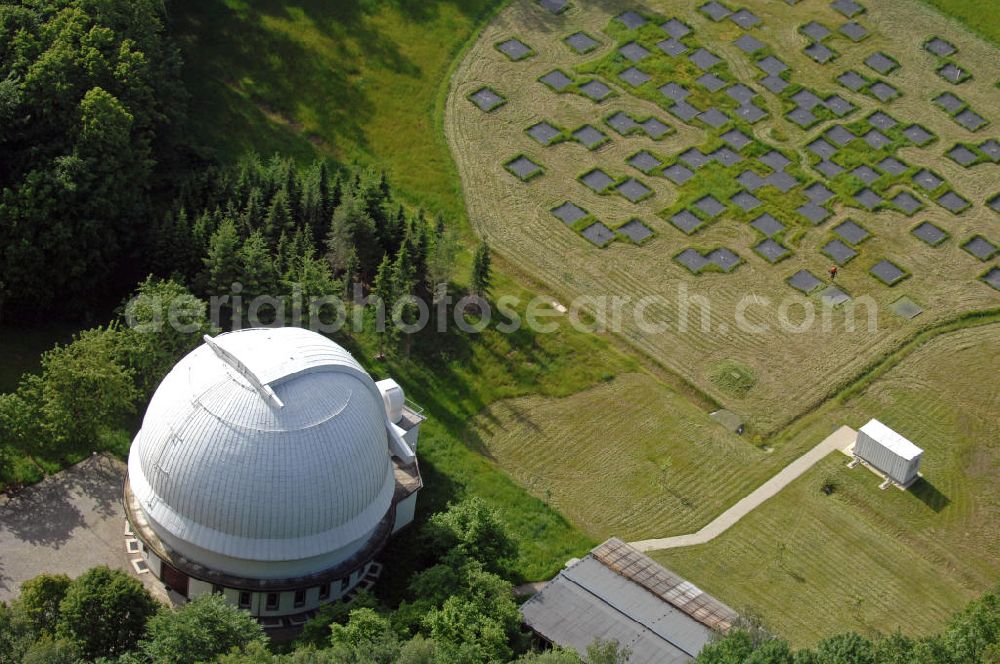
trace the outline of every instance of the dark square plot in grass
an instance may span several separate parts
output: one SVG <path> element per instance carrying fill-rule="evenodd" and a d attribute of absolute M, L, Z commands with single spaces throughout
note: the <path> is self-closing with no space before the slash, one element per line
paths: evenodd
<path fill-rule="evenodd" d="M 994 267 L 981 277 L 983 281 L 995 289 L 1000 290 L 1000 267 Z"/>
<path fill-rule="evenodd" d="M 692 32 L 692 28 L 682 21 L 676 18 L 671 18 L 660 26 L 665 33 L 676 39 L 679 39 L 686 36 Z"/>
<path fill-rule="evenodd" d="M 958 51 L 955 46 L 949 42 L 943 39 L 935 37 L 927 42 L 925 45 L 925 49 L 935 55 L 942 57 L 947 57 Z"/>
<path fill-rule="evenodd" d="M 726 86 L 726 81 L 711 73 L 705 73 L 696 80 L 697 83 L 711 92 L 716 92 Z"/>
<path fill-rule="evenodd" d="M 855 250 L 840 240 L 832 240 L 822 247 L 821 252 L 828 256 L 838 265 L 842 266 L 854 258 L 858 254 Z"/>
<path fill-rule="evenodd" d="M 662 52 L 671 57 L 676 57 L 688 51 L 688 46 L 677 39 L 673 38 L 669 38 L 658 42 L 656 45 Z"/>
<path fill-rule="evenodd" d="M 850 301 L 851 297 L 838 287 L 834 285 L 830 285 L 820 292 L 820 298 L 824 305 L 835 307 Z"/>
<path fill-rule="evenodd" d="M 542 170 L 541 166 L 525 156 L 519 156 L 510 161 L 505 164 L 505 168 L 522 180 L 527 180 L 539 174 Z"/>
<path fill-rule="evenodd" d="M 630 10 L 624 12 L 616 17 L 616 19 L 628 28 L 634 30 L 649 22 L 643 16 L 634 11 Z"/>
<path fill-rule="evenodd" d="M 577 32 L 565 38 L 564 41 L 572 50 L 579 54 L 585 54 L 595 49 L 600 45 L 599 41 L 584 32 Z"/>
<path fill-rule="evenodd" d="M 731 202 L 747 212 L 753 210 L 761 205 L 761 201 L 753 195 L 744 190 L 739 192 L 731 197 Z"/>
<path fill-rule="evenodd" d="M 901 191 L 894 196 L 890 202 L 898 209 L 908 216 L 911 216 L 923 207 L 921 201 L 912 194 L 906 191 Z"/>
<path fill-rule="evenodd" d="M 762 20 L 750 11 L 744 8 L 737 11 L 729 16 L 730 20 L 739 26 L 744 29 L 750 29 L 760 24 Z"/>
<path fill-rule="evenodd" d="M 919 146 L 922 146 L 928 143 L 935 138 L 935 135 L 919 124 L 913 124 L 904 129 L 902 133 L 905 138 L 911 142 Z"/>
<path fill-rule="evenodd" d="M 849 219 L 835 227 L 832 231 L 849 244 L 856 245 L 862 242 L 870 236 L 869 232 L 852 220 Z"/>
<path fill-rule="evenodd" d="M 721 139 L 734 149 L 741 150 L 747 145 L 751 143 L 751 139 L 738 129 L 733 129 L 721 135 Z"/>
<path fill-rule="evenodd" d="M 799 184 L 796 178 L 789 174 L 784 172 L 775 172 L 766 177 L 766 183 L 774 187 L 785 194 Z"/>
<path fill-rule="evenodd" d="M 540 6 L 541 6 L 553 14 L 558 14 L 562 12 L 567 8 L 569 4 L 568 0 L 538 0 Z"/>
<path fill-rule="evenodd" d="M 635 121 L 624 112 L 617 112 L 606 119 L 607 124 L 620 134 L 625 134 L 640 126 Z"/>
<path fill-rule="evenodd" d="M 875 52 L 864 60 L 865 65 L 882 75 L 886 75 L 896 69 L 899 65 L 894 59 L 882 52 Z"/>
<path fill-rule="evenodd" d="M 592 80 L 580 86 L 579 90 L 589 98 L 596 102 L 602 101 L 604 99 L 611 93 L 611 88 L 599 81 L 595 80 Z"/>
<path fill-rule="evenodd" d="M 742 160 L 742 156 L 728 147 L 721 147 L 706 156 L 709 157 L 722 165 L 727 167 L 732 166 Z"/>
<path fill-rule="evenodd" d="M 713 263 L 717 266 L 724 272 L 728 273 L 739 264 L 740 260 L 739 256 L 735 253 L 727 248 L 723 247 L 714 250 L 705 257 L 709 263 Z"/>
<path fill-rule="evenodd" d="M 646 120 L 639 124 L 648 135 L 655 140 L 659 140 L 670 131 L 670 126 L 656 118 L 649 118 Z"/>
<path fill-rule="evenodd" d="M 962 145 L 957 145 L 947 152 L 947 156 L 961 166 L 967 167 L 973 164 L 979 158 L 973 151 Z"/>
<path fill-rule="evenodd" d="M 714 218 L 721 214 L 725 209 L 725 206 L 713 196 L 709 194 L 696 201 L 693 206 L 710 218 Z"/>
<path fill-rule="evenodd" d="M 801 128 L 805 129 L 814 125 L 819 119 L 810 111 L 800 107 L 794 109 L 788 113 L 786 117 Z"/>
<path fill-rule="evenodd" d="M 696 274 L 702 270 L 709 262 L 707 259 L 694 249 L 688 248 L 676 255 L 674 260 L 685 267 L 691 272 Z"/>
<path fill-rule="evenodd" d="M 851 90 L 856 92 L 862 89 L 867 83 L 866 79 L 857 72 L 853 70 L 849 70 L 837 77 L 837 81 L 843 86 Z"/>
<path fill-rule="evenodd" d="M 868 36 L 868 30 L 858 23 L 853 21 L 844 24 L 839 28 L 839 32 L 854 42 L 858 42 Z"/>
<path fill-rule="evenodd" d="M 815 21 L 812 21 L 800 27 L 801 32 L 814 41 L 822 41 L 832 34 L 830 30 L 825 26 Z"/>
<path fill-rule="evenodd" d="M 711 107 L 697 116 L 700 121 L 713 128 L 719 128 L 729 122 L 729 117 L 717 108 Z"/>
<path fill-rule="evenodd" d="M 977 131 L 989 123 L 984 118 L 970 109 L 966 109 L 954 116 L 954 121 L 970 131 Z"/>
<path fill-rule="evenodd" d="M 775 94 L 779 94 L 785 90 L 790 84 L 778 75 L 768 75 L 760 80 L 761 85 L 770 91 Z"/>
<path fill-rule="evenodd" d="M 833 95 L 824 101 L 825 106 L 838 117 L 843 117 L 854 111 L 856 107 L 850 102 L 838 95 Z"/>
<path fill-rule="evenodd" d="M 804 52 L 812 59 L 821 64 L 825 64 L 833 59 L 836 55 L 831 49 L 822 43 L 817 42 L 805 47 Z"/>
<path fill-rule="evenodd" d="M 814 202 L 811 201 L 797 208 L 796 212 L 814 225 L 820 225 L 832 214 L 830 211 Z"/>
<path fill-rule="evenodd" d="M 686 122 L 690 121 L 700 113 L 699 109 L 698 109 L 686 101 L 678 101 L 667 110 L 678 118 Z"/>
<path fill-rule="evenodd" d="M 891 140 L 879 131 L 875 129 L 873 129 L 866 133 L 863 137 L 866 143 L 874 149 L 880 149 L 890 144 Z"/>
<path fill-rule="evenodd" d="M 766 238 L 752 248 L 756 253 L 764 258 L 769 262 L 773 264 L 788 256 L 791 252 L 772 238 Z"/>
<path fill-rule="evenodd" d="M 915 184 L 927 191 L 933 191 L 943 184 L 944 180 L 932 172 L 927 169 L 924 169 L 913 175 L 912 180 Z"/>
<path fill-rule="evenodd" d="M 895 127 L 898 123 L 893 117 L 881 111 L 876 111 L 869 116 L 867 120 L 872 126 L 881 130 L 885 131 Z"/>
<path fill-rule="evenodd" d="M 472 94 L 469 98 L 475 105 L 485 112 L 489 112 L 504 104 L 506 100 L 493 90 L 487 87 L 484 87 Z"/>
<path fill-rule="evenodd" d="M 519 61 L 529 56 L 532 52 L 531 48 L 516 38 L 511 38 L 497 45 L 498 50 L 505 54 L 508 58 L 514 61 Z"/>
<path fill-rule="evenodd" d="M 931 246 L 937 246 L 944 242 L 949 236 L 947 232 L 930 222 L 925 221 L 914 228 L 911 232 L 914 236 Z"/>
<path fill-rule="evenodd" d="M 826 139 L 839 147 L 844 147 L 857 137 L 842 125 L 836 125 L 823 134 Z"/>
<path fill-rule="evenodd" d="M 937 203 L 954 214 L 958 214 L 966 209 L 970 205 L 969 201 L 953 191 L 948 191 L 942 195 L 937 199 Z"/>
<path fill-rule="evenodd" d="M 635 67 L 630 67 L 619 73 L 619 78 L 634 87 L 637 87 L 645 83 L 651 79 L 651 76 L 645 72 Z"/>
<path fill-rule="evenodd" d="M 791 162 L 786 156 L 775 150 L 771 150 L 771 151 L 757 158 L 758 162 L 769 167 L 773 170 L 778 171 L 783 171 Z"/>
<path fill-rule="evenodd" d="M 773 56 L 768 56 L 756 62 L 756 66 L 766 73 L 777 76 L 788 69 L 788 65 L 777 57 Z"/>
<path fill-rule="evenodd" d="M 619 48 L 619 52 L 627 59 L 633 63 L 638 62 L 647 57 L 652 53 L 640 44 L 633 41 Z"/>
<path fill-rule="evenodd" d="M 754 192 L 766 184 L 766 180 L 756 173 L 750 170 L 746 170 L 737 177 L 737 181 L 750 192 Z"/>
<path fill-rule="evenodd" d="M 996 212 L 1000 213 L 1000 193 L 999 195 L 994 196 L 987 201 L 987 206 Z"/>
<path fill-rule="evenodd" d="M 785 225 L 780 222 L 769 213 L 765 213 L 754 219 L 750 224 L 754 228 L 759 232 L 769 238 L 773 237 L 785 229 Z"/>
<path fill-rule="evenodd" d="M 751 124 L 754 124 L 768 115 L 764 110 L 752 103 L 746 103 L 737 107 L 734 112 L 742 119 Z"/>
<path fill-rule="evenodd" d="M 834 193 L 822 183 L 816 182 L 805 189 L 803 193 L 805 194 L 810 201 L 821 205 L 825 203 L 829 200 L 834 197 Z"/>
<path fill-rule="evenodd" d="M 822 160 L 814 166 L 817 171 L 829 178 L 832 178 L 843 172 L 844 168 L 832 161 L 826 160 Z"/>
<path fill-rule="evenodd" d="M 572 137 L 589 149 L 592 149 L 602 144 L 608 139 L 604 133 L 590 125 L 585 125 L 573 132 Z"/>
<path fill-rule="evenodd" d="M 883 171 L 893 176 L 897 176 L 905 172 L 908 167 L 902 162 L 892 157 L 887 157 L 878 163 L 878 167 Z"/>
<path fill-rule="evenodd" d="M 678 156 L 682 160 L 687 164 L 694 169 L 700 168 L 709 162 L 709 158 L 697 148 L 691 148 Z"/>
<path fill-rule="evenodd" d="M 835 0 L 831 4 L 832 8 L 843 15 L 848 18 L 852 18 L 864 11 L 864 7 L 853 0 Z"/>
<path fill-rule="evenodd" d="M 527 132 L 534 140 L 543 145 L 549 145 L 556 138 L 561 135 L 561 131 L 544 121 L 536 124 L 528 128 Z"/>
<path fill-rule="evenodd" d="M 551 210 L 552 214 L 562 221 L 567 225 L 571 225 L 577 221 L 587 216 L 590 213 L 571 202 L 567 201 L 561 205 L 556 207 Z"/>
<path fill-rule="evenodd" d="M 599 193 L 605 191 L 610 185 L 614 183 L 614 179 L 600 169 L 594 169 L 580 177 L 581 182 L 594 191 Z"/>
<path fill-rule="evenodd" d="M 704 4 L 699 7 L 699 11 L 707 16 L 714 21 L 719 22 L 730 16 L 733 13 L 728 8 L 715 0 L 712 0 Z"/>
<path fill-rule="evenodd" d="M 890 310 L 895 314 L 903 319 L 910 320 L 923 312 L 923 309 L 908 297 L 905 296 L 890 304 Z"/>
<path fill-rule="evenodd" d="M 669 99 L 677 102 L 682 101 L 687 98 L 691 94 L 690 90 L 679 84 L 674 82 L 669 82 L 658 88 L 658 91 Z"/>
<path fill-rule="evenodd" d="M 869 166 L 867 165 L 863 165 L 852 170 L 851 174 L 866 184 L 870 184 L 877 180 L 880 176 L 879 173 Z"/>
<path fill-rule="evenodd" d="M 1000 162 L 1000 142 L 994 139 L 990 139 L 985 141 L 979 145 L 979 149 L 990 159 L 994 162 Z"/>
<path fill-rule="evenodd" d="M 933 102 L 947 112 L 952 114 L 956 113 L 965 106 L 965 103 L 960 99 L 954 95 L 946 92 L 934 97 Z"/>
<path fill-rule="evenodd" d="M 962 249 L 974 256 L 982 261 L 987 261 L 994 257 L 998 252 L 997 246 L 981 235 L 976 235 L 962 245 Z"/>
<path fill-rule="evenodd" d="M 667 168 L 663 169 L 663 176 L 672 182 L 677 185 L 681 185 L 694 177 L 694 173 L 692 173 L 690 169 L 686 168 L 680 164 L 675 164 Z"/>
<path fill-rule="evenodd" d="M 791 100 L 799 107 L 810 110 L 823 103 L 822 99 L 812 91 L 808 89 L 802 89 L 791 96 Z"/>
<path fill-rule="evenodd" d="M 888 286 L 893 286 L 905 277 L 905 272 L 893 263 L 884 259 L 874 265 L 868 272 Z"/>
<path fill-rule="evenodd" d="M 880 101 L 884 103 L 888 102 L 897 97 L 900 93 L 895 87 L 883 81 L 877 81 L 868 88 L 869 92 L 873 95 Z"/>
<path fill-rule="evenodd" d="M 652 190 L 642 183 L 634 178 L 629 178 L 616 187 L 617 191 L 628 200 L 634 203 L 652 194 Z"/>
<path fill-rule="evenodd" d="M 970 75 L 963 68 L 953 63 L 946 63 L 937 69 L 937 74 L 950 83 L 957 84 L 967 79 Z"/>
<path fill-rule="evenodd" d="M 662 162 L 649 152 L 644 150 L 637 153 L 628 159 L 628 164 L 644 172 L 650 171 L 662 165 Z"/>
<path fill-rule="evenodd" d="M 854 195 L 854 200 L 868 210 L 872 210 L 880 204 L 883 200 L 880 196 L 870 189 L 866 188 Z"/>
<path fill-rule="evenodd" d="M 733 99 L 735 101 L 740 104 L 745 104 L 751 101 L 756 94 L 754 90 L 741 83 L 737 83 L 730 86 L 726 91 L 726 95 Z"/>
<path fill-rule="evenodd" d="M 617 229 L 618 233 L 622 234 L 629 238 L 634 243 L 639 244 L 654 234 L 641 220 L 633 219 Z"/>
<path fill-rule="evenodd" d="M 571 85 L 572 85 L 573 81 L 570 77 L 560 70 L 554 70 L 540 77 L 540 81 L 557 92 L 562 92 Z"/>
<path fill-rule="evenodd" d="M 671 224 L 686 234 L 690 235 L 704 225 L 700 218 L 688 210 L 683 210 L 671 216 L 670 220 Z"/>
<path fill-rule="evenodd" d="M 808 144 L 807 149 L 815 155 L 823 159 L 826 159 L 834 155 L 837 151 L 835 147 L 821 137 Z"/>
<path fill-rule="evenodd" d="M 698 67 L 703 70 L 708 70 L 723 60 L 704 48 L 700 48 L 689 56 L 689 60 Z"/>
<path fill-rule="evenodd" d="M 752 54 L 764 48 L 765 46 L 761 41 L 749 34 L 744 34 L 733 42 L 742 51 L 747 54 Z"/>
<path fill-rule="evenodd" d="M 809 294 L 822 284 L 822 281 L 807 270 L 803 269 L 797 272 L 788 279 L 788 284 L 795 289 L 800 291 L 805 294 Z"/>
<path fill-rule="evenodd" d="M 601 222 L 596 222 L 581 231 L 581 235 L 598 247 L 604 247 L 615 238 L 615 233 Z"/>

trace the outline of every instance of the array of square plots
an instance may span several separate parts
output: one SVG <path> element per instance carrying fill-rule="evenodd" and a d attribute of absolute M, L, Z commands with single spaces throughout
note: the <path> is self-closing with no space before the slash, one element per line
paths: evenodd
<path fill-rule="evenodd" d="M 723 271 L 728 273 L 739 264 L 740 260 L 739 256 L 727 248 L 718 248 L 704 255 L 689 247 L 673 258 L 678 262 L 686 267 L 693 273 L 698 273 L 712 263 Z"/>

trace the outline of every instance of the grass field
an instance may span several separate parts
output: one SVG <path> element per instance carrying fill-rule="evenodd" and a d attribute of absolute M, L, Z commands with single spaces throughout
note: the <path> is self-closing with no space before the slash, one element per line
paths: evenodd
<path fill-rule="evenodd" d="M 872 74 L 861 61 L 878 49 L 906 64 L 886 78 L 904 94 L 883 108 L 904 125 L 919 121 L 940 138 L 927 148 L 905 147 L 896 155 L 914 168 L 928 166 L 939 173 L 976 206 L 957 217 L 930 201 L 912 218 L 895 211 L 872 213 L 837 203 L 831 220 L 816 228 L 795 220 L 789 209 L 806 201 L 800 193 L 786 201 L 774 201 L 773 213 L 793 226 L 785 238 L 795 255 L 772 267 L 750 249 L 761 237 L 729 214 L 691 238 L 683 235 L 659 216 L 681 196 L 691 197 L 659 176 L 646 177 L 625 164 L 625 159 L 641 147 L 669 159 L 693 144 L 709 150 L 714 134 L 680 122 L 651 100 L 627 94 L 627 86 L 608 80 L 618 95 L 598 105 L 575 93 L 556 94 L 535 79 L 558 66 L 570 73 L 596 69 L 618 45 L 606 31 L 612 16 L 624 9 L 644 8 L 661 16 L 678 15 L 696 28 L 699 40 L 729 61 L 731 73 L 752 86 L 756 70 L 730 42 L 741 33 L 728 20 L 715 25 L 694 11 L 695 2 L 676 7 L 626 1 L 578 6 L 555 18 L 528 1 L 513 3 L 493 20 L 458 68 L 444 123 L 463 179 L 471 221 L 496 249 L 553 289 L 565 304 L 580 296 L 653 296 L 663 301 L 662 318 L 672 326 L 664 331 L 643 330 L 626 314 L 621 336 L 633 346 L 748 419 L 753 431 L 767 438 L 822 401 L 921 328 L 969 311 L 1000 306 L 998 293 L 977 279 L 988 267 L 959 248 L 975 232 L 996 238 L 996 214 L 982 204 L 997 186 L 995 165 L 965 169 L 942 156 L 956 141 L 974 138 L 929 101 L 949 86 L 933 72 L 938 63 L 921 48 L 924 38 L 939 34 L 961 46 L 957 60 L 976 75 L 956 92 L 996 124 L 999 104 L 997 50 L 917 2 L 871 2 L 862 20 L 873 32 L 860 46 L 838 37 L 831 43 L 842 55 L 832 64 L 820 67 L 800 50 L 807 43 L 797 28 L 813 18 L 835 28 L 844 20 L 824 3 L 789 7 L 761 0 L 742 2 L 765 21 L 754 33 L 766 43 L 787 45 L 779 53 L 796 71 L 792 79 L 825 94 L 838 93 L 860 108 L 844 122 L 858 121 L 883 104 L 835 84 L 834 76 L 850 68 Z M 848 330 L 840 312 L 834 312 L 832 329 L 784 330 L 776 325 L 783 304 L 797 325 L 807 302 L 820 309 L 817 296 L 806 300 L 783 282 L 802 267 L 824 278 L 831 260 L 818 252 L 840 220 L 855 218 L 875 235 L 856 248 L 861 254 L 841 270 L 836 283 L 854 297 L 870 296 L 878 309 L 878 331 Z M 619 241 L 600 251 L 548 212 L 568 198 L 613 228 L 637 215 L 659 234 L 639 247 Z M 783 107 L 773 95 L 761 93 L 773 117 L 747 130 L 767 144 L 784 147 L 807 173 L 804 145 L 832 124 L 829 120 L 804 133 L 782 117 Z M 746 261 L 732 273 L 693 277 L 672 259 L 682 248 L 728 246 Z M 523 131 L 541 119 L 569 129 L 590 122 L 613 139 L 593 152 L 569 141 L 543 148 Z M 634 175 L 655 191 L 654 197 L 633 205 L 618 195 L 589 192 L 576 178 L 598 165 L 614 177 Z M 662 118 L 679 130 L 658 142 L 642 136 L 622 138 L 601 119 L 619 110 Z M 711 379 L 732 361 L 745 366 L 758 380 L 742 397 Z M 522 151 L 545 167 L 545 174 L 525 184 L 503 171 L 502 162 Z M 892 289 L 875 280 L 867 270 L 884 257 L 900 265 L 912 275 Z M 490 114 L 481 113 L 464 97 L 485 84 L 494 85 L 508 102 Z M 910 229 L 928 219 L 949 231 L 951 239 L 934 250 L 910 235 Z M 706 296 L 710 305 L 708 332 L 699 325 L 702 308 L 692 304 L 689 331 L 678 330 L 683 297 Z M 538 55 L 512 64 L 493 45 L 513 35 L 530 45 Z M 573 55 L 561 38 L 580 29 L 599 37 L 603 45 L 585 55 Z M 887 307 L 904 294 L 918 302 L 926 311 L 911 322 L 898 319 Z M 736 328 L 738 304 L 752 294 L 746 320 L 771 328 L 762 334 Z M 995 124 L 974 136 L 979 141 L 996 134 Z"/>

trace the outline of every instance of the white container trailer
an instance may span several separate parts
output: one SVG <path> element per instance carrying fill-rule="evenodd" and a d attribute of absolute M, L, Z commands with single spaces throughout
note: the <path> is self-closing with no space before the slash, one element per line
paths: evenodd
<path fill-rule="evenodd" d="M 859 430 L 853 452 L 855 456 L 882 473 L 893 482 L 905 488 L 917 478 L 923 450 L 878 420 L 872 419 Z"/>

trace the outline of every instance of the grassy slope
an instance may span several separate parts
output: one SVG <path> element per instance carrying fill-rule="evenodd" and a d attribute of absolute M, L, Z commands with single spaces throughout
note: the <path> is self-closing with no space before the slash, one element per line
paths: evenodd
<path fill-rule="evenodd" d="M 1000 45 L 1000 3 L 996 0 L 921 0 L 926 4 L 951 17 L 982 37 L 988 40 Z"/>
<path fill-rule="evenodd" d="M 756 608 L 777 631 L 800 645 L 842 630 L 926 632 L 939 628 L 948 615 L 1000 577 L 1000 484 L 1000 448 L 993 433 L 1000 396 L 992 378 L 1000 368 L 1000 357 L 990 351 L 1000 340 L 1000 326 L 995 324 L 951 333 L 926 344 L 847 404 L 826 408 L 798 436 L 815 436 L 841 421 L 857 427 L 875 416 L 910 437 L 926 449 L 922 471 L 926 477 L 909 492 L 879 491 L 877 478 L 862 469 L 846 470 L 844 457 L 830 457 L 717 540 L 704 546 L 656 553 L 655 557 L 735 606 Z M 838 488 L 830 498 L 820 493 L 820 487 L 831 480 Z M 950 385 L 947 393 L 940 392 L 940 385 Z"/>

